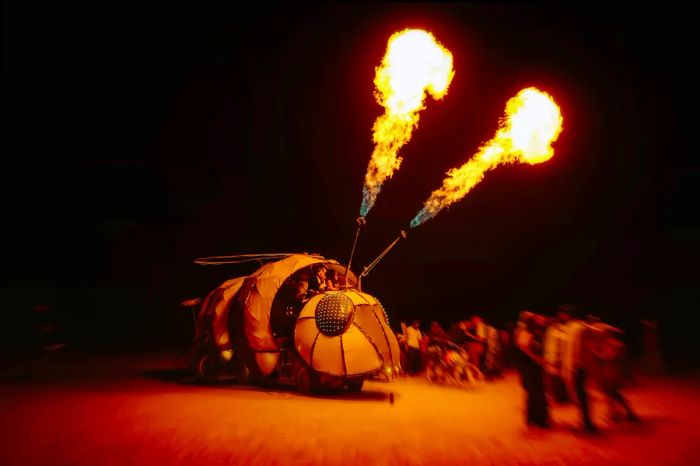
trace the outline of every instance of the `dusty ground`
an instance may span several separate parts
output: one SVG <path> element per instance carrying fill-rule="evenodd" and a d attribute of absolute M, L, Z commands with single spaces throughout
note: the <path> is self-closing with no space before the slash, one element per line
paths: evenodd
<path fill-rule="evenodd" d="M 626 392 L 644 419 L 642 425 L 612 425 L 599 418 L 604 434 L 593 437 L 577 432 L 577 416 L 572 406 L 554 410 L 555 427 L 552 431 L 528 431 L 523 425 L 521 413 L 522 394 L 513 375 L 471 391 L 430 385 L 422 379 L 402 379 L 393 384 L 369 383 L 360 395 L 309 397 L 286 391 L 266 390 L 227 385 L 215 386 L 195 386 L 179 371 L 177 358 L 162 359 L 149 365 L 145 360 L 131 366 L 121 361 L 104 359 L 94 364 L 115 369 L 110 372 L 88 369 L 51 381 L 6 380 L 0 384 L 0 466 L 29 465 L 212 465 L 219 464 L 282 465 L 292 464 L 425 465 L 454 464 L 485 465 L 555 464 L 560 465 L 700 465 L 700 382 L 683 379 L 642 380 Z M 394 404 L 390 403 L 389 392 L 394 392 Z"/>

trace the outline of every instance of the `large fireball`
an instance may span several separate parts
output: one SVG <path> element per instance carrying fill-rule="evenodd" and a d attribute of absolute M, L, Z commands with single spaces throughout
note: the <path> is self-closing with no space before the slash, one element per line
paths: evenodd
<path fill-rule="evenodd" d="M 398 155 L 399 149 L 410 140 L 413 129 L 417 126 L 419 117 L 418 112 L 423 108 L 426 91 L 436 99 L 441 99 L 447 93 L 447 89 L 454 75 L 451 53 L 438 43 L 430 33 L 422 30 L 406 29 L 391 36 L 381 65 L 377 68 L 374 82 L 376 87 L 375 97 L 378 103 L 385 108 L 385 113 L 375 121 L 373 129 L 373 139 L 375 146 L 365 178 L 362 205 L 360 211 L 361 216 L 366 216 L 374 204 L 384 182 L 399 168 L 402 159 Z"/>

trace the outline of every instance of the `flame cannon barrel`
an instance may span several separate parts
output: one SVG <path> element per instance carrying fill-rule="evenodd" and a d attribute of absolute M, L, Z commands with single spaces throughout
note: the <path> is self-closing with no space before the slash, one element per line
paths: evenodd
<path fill-rule="evenodd" d="M 362 227 L 366 224 L 366 220 L 364 216 L 360 216 L 355 220 L 358 226 L 354 240 L 349 260 L 348 259 L 348 264 L 346 268 L 346 272 L 345 274 L 347 278 L 349 272 L 354 254 L 359 236 Z M 348 285 L 347 280 L 346 280 L 344 285 L 346 289 Z"/>
<path fill-rule="evenodd" d="M 374 261 L 368 265 L 364 267 L 362 272 L 358 278 L 358 288 L 362 289 L 361 288 L 361 282 L 362 278 L 368 275 L 371 271 L 381 260 L 401 239 L 407 239 L 407 234 L 405 230 L 400 230 L 400 234 Z"/>

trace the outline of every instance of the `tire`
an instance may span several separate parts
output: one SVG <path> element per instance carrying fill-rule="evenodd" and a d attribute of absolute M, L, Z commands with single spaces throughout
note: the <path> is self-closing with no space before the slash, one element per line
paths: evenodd
<path fill-rule="evenodd" d="M 297 390 L 301 393 L 309 394 L 318 391 L 318 385 L 317 378 L 313 372 L 306 366 L 302 366 L 297 372 L 295 376 L 295 385 Z"/>
<path fill-rule="evenodd" d="M 435 383 L 435 372 L 432 364 L 429 363 L 426 368 L 425 372 L 425 376 L 428 382 L 433 383 Z"/>
<path fill-rule="evenodd" d="M 485 378 L 483 374 L 477 366 L 473 364 L 469 363 L 464 371 L 465 377 L 465 382 L 461 385 L 469 387 L 475 388 L 483 384 Z"/>
<path fill-rule="evenodd" d="M 350 379 L 347 381 L 347 385 L 348 391 L 352 392 L 353 393 L 357 393 L 361 392 L 364 383 L 364 379 L 362 378 L 358 378 L 354 379 Z"/>
<path fill-rule="evenodd" d="M 430 375 L 428 379 L 430 382 L 438 384 L 443 385 L 448 381 L 448 376 L 445 366 L 444 368 L 442 364 L 438 363 L 432 366 Z"/>
<path fill-rule="evenodd" d="M 223 372 L 223 365 L 217 353 L 208 353 L 200 356 L 195 363 L 194 372 L 198 380 L 205 382 L 215 382 L 219 380 Z"/>
<path fill-rule="evenodd" d="M 472 386 L 472 378 L 468 367 L 464 367 L 462 368 L 457 368 L 456 370 L 455 381 L 458 386 L 463 388 Z"/>
<path fill-rule="evenodd" d="M 251 383 L 251 373 L 247 366 L 242 361 L 238 360 L 232 365 L 232 371 L 235 376 L 235 381 L 239 384 L 245 385 Z"/>

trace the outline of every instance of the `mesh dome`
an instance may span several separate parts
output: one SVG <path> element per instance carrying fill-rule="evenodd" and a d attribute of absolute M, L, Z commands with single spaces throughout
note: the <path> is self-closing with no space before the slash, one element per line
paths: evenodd
<path fill-rule="evenodd" d="M 352 321 L 354 309 L 352 301 L 341 291 L 337 291 L 325 295 L 319 302 L 316 309 L 316 323 L 318 328 L 324 335 L 331 336 L 337 336 L 345 332 Z"/>

